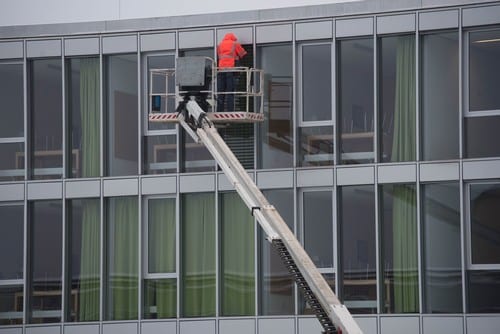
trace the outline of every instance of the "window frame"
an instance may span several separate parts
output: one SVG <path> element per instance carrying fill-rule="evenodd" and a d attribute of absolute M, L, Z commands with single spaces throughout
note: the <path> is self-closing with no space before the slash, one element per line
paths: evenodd
<path fill-rule="evenodd" d="M 17 201 L 13 202 L 0 202 L 0 207 L 6 207 L 19 206 L 23 208 L 23 240 L 24 240 L 22 257 L 24 261 L 26 250 L 25 244 L 26 240 L 26 213 L 24 209 L 24 202 Z M 4 288 L 20 286 L 23 287 L 26 276 L 26 270 L 24 262 L 23 265 L 23 278 L 15 279 L 0 279 L 0 288 Z"/>

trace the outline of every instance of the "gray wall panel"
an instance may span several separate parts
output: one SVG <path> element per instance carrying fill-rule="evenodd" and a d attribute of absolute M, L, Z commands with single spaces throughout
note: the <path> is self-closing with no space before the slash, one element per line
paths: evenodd
<path fill-rule="evenodd" d="M 297 187 L 320 186 L 332 186 L 334 183 L 334 177 L 333 179 L 334 174 L 333 169 L 321 169 L 317 170 L 297 170 Z"/>
<path fill-rule="evenodd" d="M 27 190 L 27 200 L 50 199 L 58 199 L 62 198 L 62 182 L 48 182 L 46 183 L 29 183 Z"/>
<path fill-rule="evenodd" d="M 100 180 L 90 180 L 86 181 L 67 181 L 65 184 L 66 198 L 74 198 L 95 197 L 99 197 L 101 192 L 101 185 Z"/>
<path fill-rule="evenodd" d="M 95 55 L 99 54 L 100 48 L 100 41 L 98 37 L 90 37 L 88 38 L 77 38 L 65 39 L 64 42 L 65 56 L 88 55 Z"/>
<path fill-rule="evenodd" d="M 427 181 L 453 180 L 458 180 L 460 171 L 459 170 L 459 163 L 440 163 L 420 164 L 420 180 L 424 182 Z"/>
<path fill-rule="evenodd" d="M 292 24 L 282 24 L 278 25 L 272 25 L 256 26 L 256 43 L 286 42 L 292 41 Z"/>
<path fill-rule="evenodd" d="M 255 320 L 251 319 L 237 319 L 233 320 L 219 320 L 219 334 L 255 334 Z"/>
<path fill-rule="evenodd" d="M 215 320 L 207 320 L 203 321 L 184 321 L 180 322 L 180 329 L 179 333 L 182 334 L 198 334 L 202 333 L 207 334 L 214 334 L 215 332 Z"/>
<path fill-rule="evenodd" d="M 46 57 L 54 57 L 61 56 L 62 52 L 61 47 L 61 40 L 57 39 L 58 40 L 35 40 L 27 42 L 27 58 Z"/>
<path fill-rule="evenodd" d="M 327 21 L 310 22 L 302 23 L 296 23 L 296 34 L 295 36 L 296 40 L 302 40 L 325 39 L 331 39 L 333 36 L 333 22 L 331 20 Z"/>
<path fill-rule="evenodd" d="M 418 317 L 382 317 L 380 320 L 380 327 L 381 333 L 386 334 L 402 334 L 400 333 L 409 334 L 419 334 L 420 332 L 419 328 L 420 326 L 419 324 L 420 322 Z"/>
<path fill-rule="evenodd" d="M 210 47 L 214 47 L 214 34 L 213 30 L 199 30 L 197 31 L 191 31 L 179 32 L 179 49 L 204 48 Z"/>
<path fill-rule="evenodd" d="M 323 333 L 323 328 L 319 322 L 316 318 L 299 318 L 298 321 L 298 334 Z"/>
<path fill-rule="evenodd" d="M 231 32 L 235 34 L 240 44 L 252 44 L 253 42 L 253 31 L 252 27 L 237 27 L 233 28 L 228 28 L 218 29 L 216 34 L 217 36 L 216 40 L 218 44 L 222 40 L 225 34 Z"/>
<path fill-rule="evenodd" d="M 416 23 L 416 15 L 413 13 L 409 14 L 383 16 L 377 17 L 377 34 L 383 34 L 405 32 L 411 32 L 415 31 Z"/>
<path fill-rule="evenodd" d="M 211 174 L 207 175 L 180 175 L 180 193 L 193 192 L 207 192 L 215 190 L 215 175 Z"/>
<path fill-rule="evenodd" d="M 423 317 L 423 333 L 428 334 L 440 334 L 445 333 L 464 334 L 464 327 L 463 318 L 459 317 Z"/>
<path fill-rule="evenodd" d="M 500 318 L 497 314 L 493 316 L 485 316 L 469 317 L 466 319 L 467 333 L 470 334 L 480 333 L 483 334 L 498 334 L 500 326 Z"/>
<path fill-rule="evenodd" d="M 336 20 L 335 29 L 335 34 L 337 38 L 347 37 L 354 36 L 364 36 L 373 34 L 373 17 L 365 17 L 367 18 L 348 19 Z"/>
<path fill-rule="evenodd" d="M 142 194 L 169 194 L 176 193 L 177 189 L 177 179 L 174 175 L 169 177 L 164 177 L 144 178 L 141 180 L 142 184 Z"/>
<path fill-rule="evenodd" d="M 377 326 L 377 319 L 373 317 L 355 317 L 354 319 L 360 328 L 363 332 L 363 334 L 377 334 L 378 331 Z"/>
<path fill-rule="evenodd" d="M 61 327 L 59 326 L 45 326 L 43 327 L 28 327 L 25 329 L 25 333 L 28 334 L 60 334 L 61 332 Z"/>
<path fill-rule="evenodd" d="M 118 323 L 116 324 L 103 324 L 102 330 L 102 334 L 138 334 L 138 324 L 136 323 Z"/>
<path fill-rule="evenodd" d="M 176 322 L 143 322 L 141 325 L 141 334 L 156 334 L 160 333 L 165 334 L 176 334 L 177 326 Z"/>
<path fill-rule="evenodd" d="M 403 165 L 394 165 L 378 166 L 378 179 L 380 183 L 386 183 L 409 182 L 416 182 L 416 164 L 407 165 L 401 164 Z"/>
<path fill-rule="evenodd" d="M 459 16 L 459 10 L 448 10 L 446 11 L 424 12 L 419 13 L 419 30 L 422 31 L 439 29 L 458 28 Z"/>
<path fill-rule="evenodd" d="M 259 188 L 265 189 L 288 188 L 293 187 L 293 171 L 276 171 L 274 172 L 268 171 L 264 172 L 257 172 L 257 184 Z"/>
<path fill-rule="evenodd" d="M 370 184 L 374 184 L 374 167 L 351 167 L 347 168 L 337 168 L 337 185 L 353 185 Z"/>
<path fill-rule="evenodd" d="M 467 8 L 463 10 L 462 15 L 462 24 L 464 27 L 473 26 L 493 24 L 497 24 L 500 23 L 500 4 L 495 6 L 491 6 L 472 8 Z"/>
<path fill-rule="evenodd" d="M 108 197 L 111 196 L 117 196 L 138 195 L 138 179 L 134 178 L 129 179 L 120 179 L 104 180 L 104 184 L 103 186 L 104 192 L 104 196 Z"/>
<path fill-rule="evenodd" d="M 23 58 L 23 42 L 21 41 L 18 41 L 14 42 L 1 42 L 0 45 L 0 59 L 6 59 Z"/>
<path fill-rule="evenodd" d="M 218 190 L 222 191 L 226 191 L 235 190 L 234 186 L 230 183 L 229 179 L 227 178 L 225 174 L 219 174 L 217 175 L 218 179 Z M 254 180 L 254 174 L 252 173 L 248 173 L 249 177 L 253 180 Z"/>
<path fill-rule="evenodd" d="M 147 51 L 170 50 L 175 50 L 176 44 L 176 37 L 175 33 L 171 32 L 172 33 L 165 33 L 145 34 L 140 36 L 141 44 L 141 51 Z"/>
<path fill-rule="evenodd" d="M 130 53 L 137 52 L 137 35 L 125 35 L 123 36 L 111 36 L 102 38 L 102 46 L 103 54 L 124 53 Z"/>
<path fill-rule="evenodd" d="M 4 185 L 0 185 L 0 201 L 15 201 L 24 200 L 25 191 L 25 187 L 24 184 L 2 184 Z"/>
<path fill-rule="evenodd" d="M 295 333 L 295 323 L 294 319 L 288 319 L 282 318 L 284 319 L 258 319 L 258 334 L 286 334 Z"/>
<path fill-rule="evenodd" d="M 23 329 L 21 328 L 0 328 L 0 334 L 21 334 L 23 333 Z"/>
<path fill-rule="evenodd" d="M 489 160 L 487 161 L 467 161 L 463 163 L 463 179 L 471 179 L 494 178 L 500 178 L 500 160 Z"/>
<path fill-rule="evenodd" d="M 90 325 L 70 325 L 64 326 L 64 333 L 62 334 L 99 334 L 100 330 L 100 326 L 97 324 L 92 324 Z"/>

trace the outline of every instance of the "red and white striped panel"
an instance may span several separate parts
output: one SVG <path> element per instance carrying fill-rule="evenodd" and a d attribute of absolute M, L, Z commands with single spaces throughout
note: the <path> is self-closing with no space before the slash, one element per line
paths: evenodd
<path fill-rule="evenodd" d="M 173 123 L 178 121 L 177 118 L 177 113 L 150 113 L 149 116 L 149 121 L 152 122 L 156 122 Z"/>
<path fill-rule="evenodd" d="M 212 122 L 217 122 L 232 123 L 230 122 L 239 123 L 245 123 L 260 122 L 264 120 L 264 116 L 260 113 L 238 112 L 217 112 L 213 113 L 208 113 L 207 116 Z"/>

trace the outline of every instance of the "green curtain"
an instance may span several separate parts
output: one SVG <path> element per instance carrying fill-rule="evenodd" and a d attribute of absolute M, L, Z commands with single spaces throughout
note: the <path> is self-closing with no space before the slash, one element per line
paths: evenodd
<path fill-rule="evenodd" d="M 82 200 L 82 222 L 81 239 L 80 278 L 77 319 L 79 321 L 94 321 L 99 320 L 100 276 L 100 204 L 98 199 L 90 199 L 86 200 Z"/>
<path fill-rule="evenodd" d="M 100 83 L 99 58 L 82 58 L 80 64 L 80 106 L 82 133 L 81 144 L 81 177 L 97 177 L 100 173 L 99 153 L 100 141 L 100 120 L 99 116 L 100 104 Z"/>
<path fill-rule="evenodd" d="M 255 272 L 254 268 L 255 262 L 254 252 L 255 248 L 254 243 L 254 221 L 247 207 L 236 192 L 222 194 L 222 211 L 221 215 L 222 221 L 222 271 L 221 283 L 222 305 L 222 316 L 250 316 L 255 314 Z"/>
<path fill-rule="evenodd" d="M 210 316 L 215 316 L 216 286 L 215 249 L 215 203 L 213 194 L 188 194 L 183 196 L 182 207 L 182 274 L 182 316 L 187 317 Z"/>
<path fill-rule="evenodd" d="M 138 318 L 138 207 L 137 198 L 133 197 L 125 197 L 121 198 L 111 198 L 109 211 L 108 267 L 109 282 L 108 301 L 108 320 L 125 320 Z"/>
<path fill-rule="evenodd" d="M 176 214 L 175 199 L 168 199 L 149 199 L 148 204 L 148 269 L 149 273 L 176 273 Z M 146 293 L 146 302 L 145 309 L 146 317 L 151 317 L 149 310 L 151 306 L 156 305 L 156 318 L 176 318 L 176 279 L 158 279 L 145 281 Z"/>

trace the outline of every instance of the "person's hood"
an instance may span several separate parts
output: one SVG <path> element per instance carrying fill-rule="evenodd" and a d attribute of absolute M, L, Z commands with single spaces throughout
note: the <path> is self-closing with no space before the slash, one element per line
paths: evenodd
<path fill-rule="evenodd" d="M 224 37 L 224 40 L 230 40 L 235 41 L 237 40 L 236 36 L 232 33 L 226 33 Z"/>

